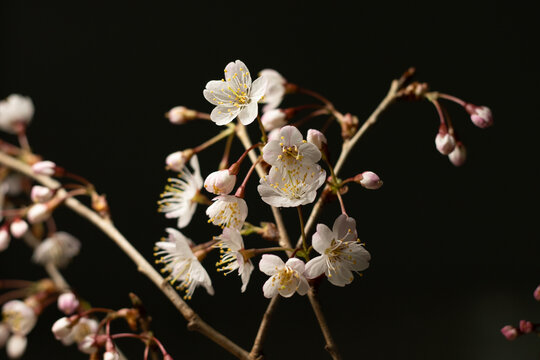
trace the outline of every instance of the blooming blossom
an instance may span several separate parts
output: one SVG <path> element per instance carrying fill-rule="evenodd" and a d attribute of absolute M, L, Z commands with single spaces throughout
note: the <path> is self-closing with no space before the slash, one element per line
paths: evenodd
<path fill-rule="evenodd" d="M 64 335 L 57 338 L 65 345 L 68 346 L 77 343 L 79 350 L 84 351 L 81 349 L 84 340 L 86 336 L 95 334 L 99 328 L 99 324 L 97 320 L 91 318 L 85 317 L 81 317 L 76 323 L 71 326 L 69 331 L 63 334 Z M 60 321 L 67 318 L 62 318 L 57 321 Z"/>
<path fill-rule="evenodd" d="M 34 327 L 37 321 L 37 318 L 34 309 L 22 301 L 18 300 L 12 300 L 5 303 L 2 308 L 3 321 L 5 325 L 7 325 L 11 333 L 23 336 L 26 336 Z"/>
<path fill-rule="evenodd" d="M 16 133 L 20 130 L 20 126 L 26 126 L 31 120 L 34 113 L 34 106 L 32 100 L 28 97 L 22 96 L 18 94 L 12 94 L 0 102 L 0 129 L 9 133 Z"/>
<path fill-rule="evenodd" d="M 240 230 L 243 225 L 248 213 L 247 205 L 244 199 L 231 195 L 220 195 L 213 199 L 214 203 L 206 209 L 206 213 L 210 219 L 208 221 L 223 228 L 231 228 Z"/>
<path fill-rule="evenodd" d="M 158 211 L 165 213 L 165 218 L 178 218 L 177 228 L 184 228 L 189 224 L 196 210 L 197 204 L 195 199 L 203 185 L 203 180 L 201 176 L 198 159 L 195 154 L 190 161 L 193 172 L 184 166 L 178 178 L 169 178 L 169 184 L 165 188 L 165 192 L 161 194 L 162 199 L 158 202 L 159 206 Z"/>
<path fill-rule="evenodd" d="M 167 241 L 161 241 L 156 243 L 156 256 L 160 256 L 159 262 L 165 265 L 162 270 L 170 273 L 167 279 L 172 283 L 179 282 L 178 289 L 186 291 L 184 299 L 191 299 L 196 287 L 203 285 L 210 296 L 214 294 L 214 290 L 212 286 L 210 277 L 189 246 L 190 240 L 177 230 L 172 228 L 167 228 L 168 236 Z"/>
<path fill-rule="evenodd" d="M 254 267 L 250 260 L 245 260 L 241 250 L 244 250 L 244 243 L 241 235 L 239 231 L 235 229 L 225 228 L 220 236 L 215 239 L 220 241 L 214 246 L 222 249 L 222 255 L 220 255 L 221 260 L 215 264 L 218 266 L 218 271 L 224 271 L 224 274 L 228 274 L 238 269 L 239 276 L 241 277 L 242 283 L 241 292 L 245 291 Z"/>
<path fill-rule="evenodd" d="M 267 79 L 267 89 L 264 98 L 260 101 L 267 104 L 263 108 L 264 112 L 277 108 L 280 104 L 286 92 L 285 86 L 287 82 L 285 78 L 281 74 L 275 70 L 271 69 L 265 69 L 261 71 L 260 70 L 259 75 Z"/>
<path fill-rule="evenodd" d="M 203 92 L 204 97 L 211 103 L 216 106 L 211 113 L 211 120 L 218 125 L 224 125 L 231 122 L 236 116 L 242 124 L 247 125 L 256 119 L 258 112 L 258 106 L 257 102 L 265 95 L 267 85 L 267 81 L 265 77 L 260 77 L 252 82 L 251 76 L 245 64 L 240 59 L 234 62 L 230 62 L 224 70 L 225 78 L 221 80 L 210 81 L 206 84 L 206 88 Z"/>
<path fill-rule="evenodd" d="M 316 233 L 312 236 L 312 242 L 313 248 L 321 255 L 312 259 L 306 264 L 305 275 L 308 278 L 314 278 L 324 273 L 332 284 L 339 286 L 343 286 L 352 282 L 353 278 L 352 271 L 358 272 L 367 269 L 369 265 L 370 254 L 357 239 L 356 224 L 354 219 L 342 213 L 335 221 L 332 230 L 323 224 L 318 224 Z"/>
<path fill-rule="evenodd" d="M 264 297 L 271 298 L 278 294 L 284 297 L 291 297 L 296 291 L 301 295 L 305 295 L 309 289 L 309 285 L 307 280 L 304 276 L 305 265 L 302 261 L 296 258 L 289 258 L 285 264 L 278 256 L 270 254 L 264 254 L 259 263 L 259 269 L 264 273 L 270 277 L 263 286 Z"/>
<path fill-rule="evenodd" d="M 302 135 L 296 127 L 288 125 L 281 128 L 279 134 L 279 138 L 268 142 L 263 149 L 263 159 L 269 164 L 273 166 L 280 166 L 293 167 L 300 163 L 317 163 L 321 158 L 321 153 L 315 145 L 304 140 Z"/>
<path fill-rule="evenodd" d="M 71 260 L 75 256 L 79 253 L 81 245 L 80 241 L 78 239 L 66 232 L 56 232 L 39 244 L 39 245 L 34 251 L 32 260 L 37 263 L 43 265 L 51 263 L 59 267 L 65 267 Z"/>

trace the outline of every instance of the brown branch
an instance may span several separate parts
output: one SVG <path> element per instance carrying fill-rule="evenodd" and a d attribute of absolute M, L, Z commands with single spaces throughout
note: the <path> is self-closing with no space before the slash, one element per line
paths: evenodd
<path fill-rule="evenodd" d="M 262 347 L 267 335 L 268 327 L 272 317 L 274 311 L 279 301 L 280 297 L 279 295 L 275 295 L 270 301 L 264 314 L 251 350 L 250 355 L 251 359 L 257 360 L 262 358 L 261 353 Z"/>
<path fill-rule="evenodd" d="M 331 334 L 319 301 L 318 300 L 315 288 L 311 287 L 308 293 L 308 297 L 312 306 L 325 340 L 326 344 L 325 348 L 329 353 L 334 360 L 340 360 L 341 358 L 336 345 Z"/>

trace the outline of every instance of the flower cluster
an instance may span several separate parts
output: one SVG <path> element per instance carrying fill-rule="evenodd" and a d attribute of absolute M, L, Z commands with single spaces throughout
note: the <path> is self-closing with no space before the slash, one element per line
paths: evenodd
<path fill-rule="evenodd" d="M 535 334 L 540 335 L 540 323 L 534 323 L 528 320 L 520 320 L 519 325 L 517 326 L 510 325 L 506 325 L 500 329 L 502 334 L 506 339 L 511 341 L 514 340 L 520 336 L 527 334 Z M 533 291 L 533 296 L 535 300 L 540 301 L 540 285 Z"/>

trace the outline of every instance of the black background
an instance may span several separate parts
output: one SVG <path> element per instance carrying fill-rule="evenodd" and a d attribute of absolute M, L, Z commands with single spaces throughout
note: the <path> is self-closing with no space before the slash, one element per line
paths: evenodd
<path fill-rule="evenodd" d="M 323 93 L 343 112 L 352 112 L 364 120 L 382 99 L 392 79 L 412 65 L 418 69 L 416 80 L 427 81 L 434 88 L 492 108 L 496 125 L 486 130 L 476 128 L 458 106 L 447 104 L 455 125 L 468 150 L 468 162 L 458 169 L 436 151 L 433 141 L 438 127 L 436 111 L 426 102 L 394 104 L 358 144 L 343 173 L 345 177 L 367 169 L 377 172 L 386 184 L 377 192 L 354 187 L 344 199 L 373 258 L 370 268 L 350 285 L 340 289 L 325 282 L 321 287 L 322 303 L 338 345 L 345 359 L 538 359 L 540 344 L 533 335 L 508 343 L 498 331 L 505 324 L 540 319 L 540 304 L 531 297 L 540 280 L 537 197 L 538 71 L 538 30 L 532 9 L 517 4 L 501 6 L 492 2 L 368 3 L 328 2 L 318 5 L 312 2 L 204 2 L 158 1 L 142 5 L 131 3 L 2 1 L 0 17 L 0 98 L 16 92 L 31 96 L 37 109 L 28 137 L 36 153 L 90 179 L 109 199 L 115 224 L 148 260 L 152 261 L 152 246 L 164 233 L 164 228 L 176 224 L 157 213 L 155 203 L 170 173 L 164 170 L 164 157 L 171 152 L 196 145 L 219 130 L 207 121 L 174 127 L 162 116 L 171 106 L 182 105 L 208 112 L 212 108 L 201 95 L 206 81 L 221 78 L 225 64 L 241 58 L 254 74 L 264 68 L 275 68 L 290 81 Z M 64 273 L 70 284 L 95 306 L 119 308 L 129 304 L 128 292 L 138 293 L 154 318 L 154 331 L 176 359 L 227 359 L 232 357 L 198 334 L 186 331 L 185 322 L 151 282 L 137 273 L 133 264 L 109 239 L 65 209 L 57 212 L 58 227 L 77 235 L 83 242 L 82 252 Z M 267 303 L 260 290 L 266 277 L 256 270 L 245 294 L 240 294 L 240 280 L 209 271 L 217 293 L 212 298 L 199 288 L 190 304 L 208 322 L 245 348 L 249 348 Z M 295 296 L 280 303 L 264 350 L 268 359 L 305 357 L 324 360 L 323 340 L 306 297 Z M 72 348 L 57 343 L 48 329 L 60 313 L 52 308 L 46 311 L 29 337 L 26 359 L 53 357 L 85 358 Z M 46 274 L 29 262 L 30 250 L 15 240 L 7 251 L 0 254 L 1 277 L 37 279 Z M 185 234 L 200 243 L 217 234 L 218 228 L 208 225 L 202 208 Z M 250 222 L 269 220 L 271 215 L 250 187 Z M 199 156 L 204 176 L 217 167 L 222 149 L 219 145 Z M 131 358 L 142 358 L 143 346 L 130 340 L 118 343 Z M 298 236 L 295 209 L 284 210 L 292 239 Z M 331 225 L 340 209 L 332 203 L 320 220 Z M 328 135 L 335 159 L 338 152 L 337 128 L 333 127 Z M 204 263 L 210 271 L 215 260 L 212 256 Z M 303 100 L 296 96 L 288 104 Z"/>

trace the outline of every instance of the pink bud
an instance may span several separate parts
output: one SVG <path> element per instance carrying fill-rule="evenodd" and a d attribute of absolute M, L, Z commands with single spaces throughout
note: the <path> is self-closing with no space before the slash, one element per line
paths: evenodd
<path fill-rule="evenodd" d="M 443 132 L 439 131 L 436 137 L 435 141 L 436 147 L 439 152 L 444 155 L 448 155 L 449 154 L 454 150 L 455 146 L 455 138 L 447 132 Z"/>
<path fill-rule="evenodd" d="M 355 180 L 365 188 L 368 189 L 373 189 L 371 190 L 379 189 L 383 184 L 382 180 L 380 179 L 378 175 L 370 171 L 366 171 L 361 174 L 360 174 L 355 177 Z"/>
<path fill-rule="evenodd" d="M 462 142 L 458 141 L 454 149 L 448 156 L 449 156 L 449 160 L 456 166 L 462 166 L 464 163 L 466 159 L 466 149 Z"/>
<path fill-rule="evenodd" d="M 10 235 L 6 225 L 5 227 L 5 225 L 0 228 L 0 252 L 6 250 L 8 247 L 10 243 Z"/>
<path fill-rule="evenodd" d="M 36 163 L 32 165 L 32 171 L 36 174 L 50 176 L 54 175 L 55 173 L 56 164 L 54 162 L 50 161 L 42 161 Z"/>
<path fill-rule="evenodd" d="M 188 150 L 174 152 L 167 156 L 166 163 L 169 169 L 176 171 L 181 172 L 186 163 L 190 160 L 194 153 L 192 149 L 186 149 Z"/>
<path fill-rule="evenodd" d="M 286 118 L 287 120 L 287 114 L 283 110 L 279 109 L 274 109 L 266 112 L 262 115 L 261 120 L 263 126 L 266 131 L 270 131 L 281 127 L 287 124 Z"/>
<path fill-rule="evenodd" d="M 534 290 L 533 294 L 534 298 L 538 301 L 540 301 L 540 285 Z"/>
<path fill-rule="evenodd" d="M 76 296 L 71 292 L 67 292 L 62 294 L 58 297 L 57 302 L 58 309 L 67 315 L 69 315 L 76 311 L 79 306 L 79 302 Z"/>
<path fill-rule="evenodd" d="M 505 336 L 507 340 L 513 340 L 517 338 L 519 334 L 516 328 L 510 325 L 506 325 L 508 326 L 505 326 L 501 329 L 501 333 Z"/>
<path fill-rule="evenodd" d="M 470 114 L 472 122 L 477 126 L 481 128 L 486 128 L 493 125 L 493 118 L 491 110 L 485 106 L 477 106 L 469 103 L 465 105 L 466 111 Z"/>
<path fill-rule="evenodd" d="M 233 189 L 235 185 L 236 181 L 236 175 L 231 175 L 228 169 L 216 171 L 208 175 L 204 182 L 204 186 L 207 191 L 219 195 L 225 195 L 230 193 Z"/>
<path fill-rule="evenodd" d="M 48 205 L 43 203 L 39 203 L 31 206 L 28 210 L 26 216 L 27 220 L 32 224 L 42 222 L 46 220 L 50 217 L 51 213 L 50 213 Z"/>
<path fill-rule="evenodd" d="M 71 333 L 72 327 L 72 322 L 67 317 L 63 317 L 55 321 L 55 322 L 50 330 L 54 333 L 53 334 L 57 340 L 60 340 L 66 337 Z"/>
<path fill-rule="evenodd" d="M 27 339 L 25 336 L 14 334 L 8 340 L 6 346 L 6 351 L 10 359 L 16 359 L 22 357 L 26 349 L 27 345 Z"/>
<path fill-rule="evenodd" d="M 31 198 L 33 202 L 37 203 L 41 203 L 47 201 L 52 198 L 53 194 L 52 190 L 46 187 L 38 185 L 36 185 L 32 187 L 31 194 Z"/>
<path fill-rule="evenodd" d="M 23 220 L 19 218 L 13 221 L 10 226 L 10 231 L 12 235 L 16 238 L 20 238 L 28 231 L 29 227 L 27 223 Z"/>
<path fill-rule="evenodd" d="M 532 322 L 525 320 L 521 320 L 519 324 L 519 328 L 521 332 L 527 334 L 532 332 L 534 327 L 532 323 Z"/>
<path fill-rule="evenodd" d="M 183 106 L 176 106 L 169 110 L 165 115 L 166 119 L 167 117 L 171 123 L 176 124 L 183 124 L 190 120 L 194 120 L 197 116 L 197 112 L 193 110 L 187 108 Z"/>
<path fill-rule="evenodd" d="M 321 132 L 317 130 L 313 129 L 309 129 L 306 137 L 307 141 L 308 142 L 313 144 L 320 150 L 321 150 L 326 146 L 327 142 L 325 135 Z"/>

